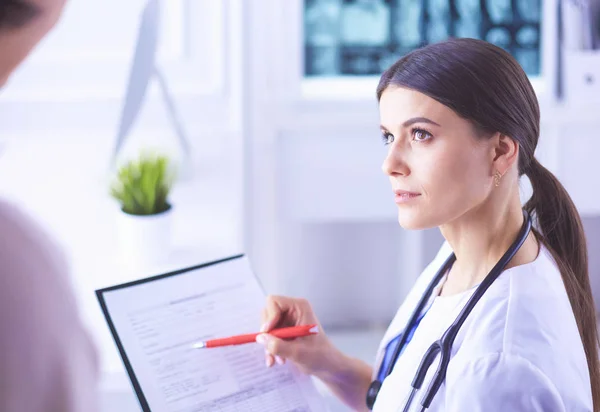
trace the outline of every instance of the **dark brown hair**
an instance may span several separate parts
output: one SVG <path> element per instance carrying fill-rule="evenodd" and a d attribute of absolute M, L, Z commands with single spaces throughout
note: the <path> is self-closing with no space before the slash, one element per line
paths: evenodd
<path fill-rule="evenodd" d="M 387 70 L 381 77 L 377 90 L 377 99 L 389 86 L 404 87 L 421 92 L 454 110 L 458 115 L 470 121 L 482 132 L 482 136 L 499 132 L 517 141 L 519 145 L 518 175 L 527 174 L 534 192 L 524 207 L 531 215 L 534 221 L 534 232 L 538 240 L 544 244 L 554 257 L 560 271 L 575 317 L 586 355 L 590 378 L 595 412 L 600 412 L 600 379 L 599 344 L 594 303 L 588 273 L 588 260 L 586 240 L 580 216 L 570 196 L 556 177 L 535 159 L 534 154 L 539 138 L 540 111 L 535 92 L 526 74 L 510 53 L 490 43 L 474 39 L 452 39 L 418 49 L 404 56 Z"/>
<path fill-rule="evenodd" d="M 38 15 L 40 11 L 35 5 L 23 0 L 0 0 L 0 30 L 7 29 L 13 29 L 21 27 L 28 23 Z"/>

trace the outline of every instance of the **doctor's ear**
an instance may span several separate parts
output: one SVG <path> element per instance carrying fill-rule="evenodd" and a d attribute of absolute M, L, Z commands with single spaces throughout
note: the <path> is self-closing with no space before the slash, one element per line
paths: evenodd
<path fill-rule="evenodd" d="M 495 133 L 491 139 L 491 146 L 493 165 L 493 169 L 498 171 L 503 176 L 509 168 L 518 161 L 519 147 L 519 143 L 514 139 L 500 133 Z"/>

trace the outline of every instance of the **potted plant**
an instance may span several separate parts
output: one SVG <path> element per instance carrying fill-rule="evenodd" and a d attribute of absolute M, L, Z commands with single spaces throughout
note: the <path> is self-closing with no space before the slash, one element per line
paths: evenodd
<path fill-rule="evenodd" d="M 164 260 L 168 256 L 170 245 L 172 209 L 169 197 L 174 181 L 174 176 L 168 157 L 150 152 L 142 152 L 139 157 L 128 161 L 119 167 L 110 189 L 111 196 L 119 202 L 120 210 L 117 229 L 120 242 L 120 251 L 125 263 L 137 266 L 147 266 Z"/>

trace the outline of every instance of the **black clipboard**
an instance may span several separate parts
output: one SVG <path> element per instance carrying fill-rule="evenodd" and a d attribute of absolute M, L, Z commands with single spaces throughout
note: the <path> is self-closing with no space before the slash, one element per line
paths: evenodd
<path fill-rule="evenodd" d="M 242 258 L 246 255 L 244 254 L 239 254 L 217 260 L 192 266 L 161 274 L 140 279 L 134 281 L 116 285 L 96 290 L 95 292 L 104 316 L 116 345 L 143 412 L 152 412 L 133 369 L 109 312 L 104 297 L 104 293 L 112 291 L 126 288 L 175 276 L 199 269 Z"/>

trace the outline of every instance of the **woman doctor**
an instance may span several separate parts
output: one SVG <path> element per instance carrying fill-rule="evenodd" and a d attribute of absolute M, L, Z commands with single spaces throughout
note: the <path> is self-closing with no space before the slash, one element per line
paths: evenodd
<path fill-rule="evenodd" d="M 579 214 L 564 187 L 534 156 L 539 136 L 540 113 L 536 95 L 524 71 L 510 54 L 492 44 L 472 39 L 455 39 L 421 48 L 401 58 L 382 75 L 377 90 L 380 112 L 381 134 L 388 151 L 382 169 L 389 178 L 397 207 L 399 224 L 406 229 L 423 229 L 438 226 L 446 240 L 435 259 L 427 266 L 393 320 L 382 341 L 374 367 L 345 355 L 335 348 L 324 333 L 284 342 L 264 332 L 256 340 L 265 345 L 267 366 L 291 360 L 301 370 L 322 380 L 343 402 L 356 411 L 369 410 L 366 398 L 373 379 L 384 382 L 370 401 L 373 411 L 421 410 L 421 399 L 436 371 L 439 360 L 433 362 L 409 409 L 404 410 L 418 366 L 431 344 L 440 339 L 503 255 L 520 236 L 522 243 L 468 315 L 452 342 L 445 376 L 427 411 L 465 412 L 526 411 L 561 412 L 600 411 L 600 381 L 599 346 L 594 304 L 589 281 L 586 242 Z M 278 327 L 318 322 L 307 300 L 269 295 L 263 314 L 263 332 Z M 419 312 L 415 328 L 405 330 L 418 302 L 442 266 L 446 267 L 425 307 Z M 527 175 L 534 190 L 531 199 L 522 207 L 518 186 L 522 175 Z M 387 377 L 385 372 L 403 333 L 410 334 Z M 534 224 L 530 232 L 523 232 L 530 214 Z"/>

